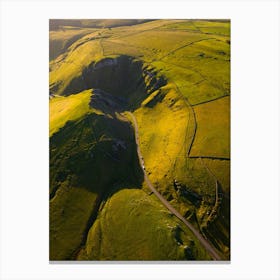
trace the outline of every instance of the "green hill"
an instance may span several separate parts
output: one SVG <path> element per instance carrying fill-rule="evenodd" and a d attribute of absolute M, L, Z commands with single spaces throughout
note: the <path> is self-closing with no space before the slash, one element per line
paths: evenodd
<path fill-rule="evenodd" d="M 225 20 L 212 21 L 202 20 L 155 20 L 151 21 L 85 20 L 51 20 L 50 44 L 54 51 L 50 55 L 49 75 L 50 89 L 50 260 L 210 260 L 211 256 L 192 231 L 163 205 L 151 191 L 146 181 L 144 171 L 137 154 L 140 148 L 145 166 L 145 171 L 150 181 L 165 199 L 190 222 L 219 254 L 222 259 L 229 259 L 230 253 L 230 77 L 230 22 Z M 139 147 L 137 147 L 133 122 L 128 112 L 132 112 L 138 124 Z"/>

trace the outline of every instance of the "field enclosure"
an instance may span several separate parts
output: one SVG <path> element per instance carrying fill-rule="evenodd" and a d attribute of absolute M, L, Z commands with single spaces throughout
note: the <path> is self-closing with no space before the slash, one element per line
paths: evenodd
<path fill-rule="evenodd" d="M 230 260 L 230 38 L 230 20 L 199 20 L 175 19 L 171 20 L 50 20 L 49 92 L 50 122 L 50 260 Z"/>

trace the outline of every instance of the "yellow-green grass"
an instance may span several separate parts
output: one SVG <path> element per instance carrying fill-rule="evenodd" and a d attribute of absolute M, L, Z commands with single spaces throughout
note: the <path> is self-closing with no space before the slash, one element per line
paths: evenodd
<path fill-rule="evenodd" d="M 77 35 L 83 35 L 87 33 L 88 32 L 92 32 L 92 29 L 80 28 L 70 28 L 66 26 L 61 29 L 54 31 L 50 31 L 49 35 L 50 37 L 50 42 L 52 42 L 54 40 L 59 40 L 65 43 L 70 39 Z M 76 37 L 75 42 L 77 39 Z"/>
<path fill-rule="evenodd" d="M 119 39 L 113 39 L 118 43 L 122 43 L 129 46 L 133 45 L 136 48 L 142 49 L 145 59 L 149 61 L 160 58 L 166 55 L 170 52 L 184 45 L 191 43 L 191 42 L 200 40 L 206 36 L 196 33 L 188 33 L 181 31 L 176 32 L 168 31 L 150 30 L 152 31 L 147 31 L 130 35 L 130 36 L 123 37 Z"/>
<path fill-rule="evenodd" d="M 96 20 L 80 20 L 82 26 L 87 27 L 87 26 L 101 28 L 112 27 L 116 27 L 124 25 L 124 26 L 129 25 L 136 24 L 142 21 L 139 21 L 131 19 L 132 20 L 127 19 L 123 20 L 117 19 L 98 19 Z"/>
<path fill-rule="evenodd" d="M 183 156 L 179 156 L 176 160 L 174 171 L 172 172 L 173 180 L 174 178 L 183 185 L 187 187 L 194 193 L 202 197 L 201 203 L 197 204 L 193 203 L 196 201 L 191 201 L 188 197 L 180 196 L 174 191 L 173 183 L 166 189 L 175 199 L 174 201 L 170 200 L 175 204 L 173 206 L 180 211 L 181 214 L 190 219 L 194 226 L 197 226 L 197 221 L 200 225 L 200 222 L 205 219 L 205 215 L 207 211 L 211 211 L 213 206 L 215 202 L 215 193 L 216 189 L 215 180 L 204 167 L 199 159 L 188 158 Z"/>
<path fill-rule="evenodd" d="M 59 84 L 59 89 L 54 93 L 60 95 L 63 91 L 75 77 L 82 75 L 82 70 L 86 67 L 93 61 L 97 61 L 103 57 L 103 51 L 101 45 L 100 47 L 100 42 L 95 40 L 96 41 L 90 41 L 83 44 L 71 52 L 60 62 L 56 66 L 53 71 L 50 72 L 49 79 L 50 86 L 51 88 L 58 84 Z"/>
<path fill-rule="evenodd" d="M 193 23 L 201 32 L 208 33 L 212 33 L 216 34 L 229 36 L 230 34 L 230 21 L 225 20 L 223 21 L 193 21 Z"/>
<path fill-rule="evenodd" d="M 51 136 L 66 124 L 66 122 L 72 120 L 76 120 L 92 110 L 89 105 L 92 92 L 92 90 L 87 90 L 75 95 L 71 95 L 66 97 L 60 96 L 50 99 L 50 120 L 49 118 L 50 124 L 50 129 L 49 131 Z"/>
<path fill-rule="evenodd" d="M 205 57 L 215 57 L 218 59 L 229 61 L 228 60 L 230 57 L 230 46 L 228 43 L 214 37 L 213 36 L 213 40 L 206 40 L 198 42 L 192 46 L 195 50 L 194 50 L 196 55 L 197 54 L 201 52 L 203 52 Z"/>
<path fill-rule="evenodd" d="M 106 197 L 108 191 L 110 194 L 117 183 L 128 187 L 140 187 L 143 180 L 143 174 L 138 162 L 133 131 L 127 121 L 93 113 L 89 113 L 82 117 L 78 120 L 69 122 L 50 138 L 50 221 L 51 225 L 50 230 L 50 238 L 51 242 L 50 253 L 50 260 L 68 260 L 77 258 L 72 253 L 79 250 L 84 243 L 89 227 L 97 214 L 99 202 Z M 117 147 L 116 142 L 122 142 L 125 147 Z"/>
<path fill-rule="evenodd" d="M 118 55 L 125 54 L 134 57 L 142 57 L 143 55 L 143 53 L 141 49 L 136 47 L 125 44 L 119 41 L 117 42 L 113 40 L 103 40 L 102 44 L 104 49 L 104 54 L 105 56 Z"/>
<path fill-rule="evenodd" d="M 230 73 L 229 75 L 229 44 L 214 37 L 205 37 L 205 35 L 182 32 L 177 34 L 179 39 L 181 35 L 185 39 L 183 44 L 180 40 L 177 46 L 173 39 L 172 32 L 147 31 L 135 35 L 113 40 L 109 39 L 103 40 L 104 52 L 106 55 L 126 53 L 130 55 L 140 57 L 145 60 L 149 61 L 169 79 L 174 81 L 188 99 L 191 104 L 195 104 L 217 98 L 218 97 L 229 94 Z M 149 38 L 156 38 L 156 43 Z M 150 41 L 153 48 L 148 46 Z M 201 36 L 194 40 L 194 36 Z M 152 34 L 157 33 L 157 37 Z M 195 43 L 187 45 L 194 41 Z"/>
<path fill-rule="evenodd" d="M 230 45 L 228 44 L 229 36 L 222 34 L 208 34 L 203 34 L 203 28 L 229 28 L 225 22 L 216 22 L 194 21 L 200 31 L 194 29 L 190 30 L 193 25 L 190 21 L 174 21 L 162 20 L 150 22 L 129 27 L 119 27 L 111 29 L 103 29 L 98 32 L 93 32 L 76 41 L 69 47 L 67 52 L 51 62 L 50 84 L 54 94 L 58 95 L 62 94 L 71 81 L 81 75 L 83 70 L 90 64 L 108 56 L 127 55 L 140 58 L 149 65 L 149 72 L 154 67 L 157 72 L 157 76 L 164 75 L 168 80 L 168 84 L 160 90 L 155 91 L 142 102 L 142 106 L 134 111 L 138 122 L 140 147 L 150 179 L 158 190 L 184 215 L 197 227 L 197 221 L 202 225 L 207 219 L 206 212 L 211 211 L 215 196 L 215 181 L 202 164 L 200 159 L 186 157 L 194 129 L 194 121 L 189 107 L 182 96 L 186 97 L 191 104 L 197 104 L 221 97 L 229 94 L 229 57 Z M 229 104 L 222 98 L 215 101 L 194 106 L 197 124 L 197 132 L 190 156 L 229 157 Z M 209 160 L 203 159 L 217 177 L 226 192 L 229 187 L 229 161 Z M 195 192 L 203 196 L 203 203 L 198 206 L 176 193 L 173 184 L 175 178 Z M 114 243 L 115 260 L 120 256 L 131 259 L 137 255 L 130 251 L 122 251 Z M 66 122 L 62 112 L 56 109 L 56 114 L 61 113 L 54 123 L 58 123 L 56 131 L 65 126 Z M 113 259 L 107 253 L 108 247 L 113 245 L 102 243 L 100 255 L 104 259 Z M 80 109 L 81 117 L 89 111 L 88 103 L 89 99 L 85 98 L 83 104 Z M 75 157 L 75 163 L 77 167 L 85 165 L 82 157 Z M 92 228 L 96 227 L 96 232 L 92 239 L 96 238 L 101 225 L 99 218 Z M 80 254 L 86 259 L 96 258 L 96 254 L 92 251 L 87 255 Z M 106 203 L 105 207 L 108 211 L 102 217 L 107 219 L 112 205 Z M 181 249 L 172 251 L 177 258 L 182 258 Z M 106 232 L 113 232 L 119 234 L 118 230 L 106 228 Z M 111 141 L 101 149 L 110 149 Z M 79 121 L 78 112 L 74 112 L 74 119 Z M 138 93 L 131 96 L 131 100 L 137 100 Z M 86 139 L 80 148 L 87 149 Z M 128 198 L 118 197 L 124 204 Z M 69 150 L 69 143 L 65 143 L 65 151 Z M 58 101 L 61 97 L 55 97 L 50 102 Z M 100 246 L 95 239 L 94 247 Z M 59 153 L 57 153 L 57 164 L 59 164 Z M 90 172 L 88 172 L 88 182 L 90 182 Z M 108 83 L 114 85 L 115 81 L 111 83 L 109 78 Z M 172 30 L 162 30 L 165 28 L 172 28 Z M 75 110 L 76 106 L 69 106 Z M 123 234 L 121 238 L 127 238 Z M 150 254 L 148 258 L 154 257 Z"/>
<path fill-rule="evenodd" d="M 161 27 L 161 29 L 171 29 L 176 31 L 177 30 L 192 30 L 190 31 L 196 30 L 200 30 L 194 25 L 192 20 L 187 20 L 183 22 L 177 22 L 173 23 L 173 22 L 167 24 Z"/>
<path fill-rule="evenodd" d="M 98 41 L 101 47 L 100 41 L 101 43 L 100 39 L 108 38 L 111 37 L 112 33 L 110 30 L 106 29 L 92 29 L 92 32 L 87 34 L 81 38 L 75 41 L 68 49 L 69 52 L 71 52 L 75 50 L 77 48 L 90 41 Z"/>
<path fill-rule="evenodd" d="M 191 149 L 190 156 L 205 157 L 213 157 L 230 158 L 230 96 L 225 97 L 210 102 L 195 106 L 194 107 L 197 123 L 197 127 L 196 136 L 193 144 Z"/>
<path fill-rule="evenodd" d="M 152 174 L 148 175 L 153 182 L 159 181 L 165 178 L 164 176 L 172 170 L 177 156 L 184 152 L 186 134 L 186 130 L 189 120 L 189 111 L 187 106 L 183 100 L 179 97 L 177 92 L 169 83 L 166 87 L 162 87 L 161 92 L 157 91 L 152 94 L 143 102 L 141 107 L 134 112 L 139 126 L 139 134 L 140 146 L 143 157 L 144 157 L 146 169 Z M 154 104 L 153 99 L 160 100 Z"/>
<path fill-rule="evenodd" d="M 120 26 L 128 26 L 139 25 L 146 22 L 147 22 L 151 21 L 147 19 L 51 19 L 50 22 L 50 26 L 51 30 L 64 29 L 65 27 L 72 28 L 96 28 L 100 29 L 107 28 L 114 28 Z"/>
<path fill-rule="evenodd" d="M 186 97 L 190 104 L 195 104 L 206 101 L 211 100 L 224 95 L 223 91 L 215 87 L 206 80 L 198 73 L 194 70 L 189 69 L 173 63 L 167 60 L 168 61 L 156 61 L 151 63 L 156 69 L 160 69 L 160 73 L 167 77 L 168 80 L 176 82 L 176 84 L 184 97 Z"/>
<path fill-rule="evenodd" d="M 80 259 L 99 260 L 169 260 L 200 259 L 209 260 L 209 256 L 186 227 L 182 227 L 177 219 L 167 211 L 165 207 L 154 197 L 147 194 L 141 190 L 132 190 L 124 189 L 109 198 L 89 232 L 86 245 L 84 252 L 80 254 Z M 192 253 L 189 256 L 184 252 L 187 245 Z"/>
<path fill-rule="evenodd" d="M 165 62 L 189 70 L 194 71 L 200 76 L 200 80 L 204 82 L 200 85 L 203 87 L 206 83 L 216 89 L 216 92 L 219 91 L 221 95 L 229 94 L 230 76 L 229 51 L 230 46 L 226 43 L 215 39 L 210 39 L 208 40 L 201 41 L 172 53 L 168 57 L 162 58 Z M 194 103 L 199 100 L 194 99 Z M 195 93 L 190 94 L 193 96 Z M 210 89 L 210 91 L 214 89 Z"/>
<path fill-rule="evenodd" d="M 203 61 L 208 61 L 209 59 L 216 60 L 221 60 L 227 63 L 230 58 L 230 45 L 227 43 L 214 37 L 206 37 L 205 40 L 202 40 L 180 49 L 175 52 L 170 54 L 170 59 L 174 58 L 175 59 L 182 59 L 186 63 L 185 59 L 189 59 L 196 58 L 199 63 L 200 64 L 204 65 Z"/>
<path fill-rule="evenodd" d="M 75 186 L 61 186 L 58 190 L 55 197 L 50 202 L 50 260 L 69 260 L 75 257 L 74 254 L 79 247 L 83 238 L 83 235 L 87 225 L 88 220 L 90 216 L 97 198 L 97 194 L 88 191 L 82 188 L 78 188 Z"/>
<path fill-rule="evenodd" d="M 194 158 L 189 158 L 181 156 L 176 159 L 176 166 L 174 169 L 173 175 L 176 179 L 192 189 L 194 191 L 202 196 L 209 195 L 213 198 L 215 195 L 215 180 L 208 172 L 202 164 L 200 159 Z M 212 203 L 215 200 L 211 199 Z"/>
<path fill-rule="evenodd" d="M 229 93 L 229 45 L 225 42 L 210 35 L 198 34 L 197 32 L 171 31 L 159 31 L 153 25 L 161 26 L 165 24 L 170 24 L 170 21 L 161 21 L 160 24 L 156 21 L 130 27 L 131 34 L 126 34 L 126 36 L 114 39 L 115 30 L 124 31 L 127 27 L 114 28 L 114 32 L 105 30 L 98 33 L 94 32 L 85 36 L 70 47 L 70 52 L 65 58 L 51 65 L 53 70 L 50 74 L 50 82 L 51 86 L 61 83 L 55 94 L 61 94 L 73 78 L 81 74 L 82 70 L 90 63 L 103 57 L 103 55 L 122 54 L 139 57 L 148 61 L 154 61 L 160 59 L 164 60 L 165 66 L 161 67 L 165 75 L 173 78 L 179 87 L 183 87 L 182 92 L 186 92 L 186 96 L 190 96 L 190 102 L 194 104 L 221 96 Z M 178 22 L 173 24 L 184 24 L 184 22 Z M 98 36 L 105 39 L 97 40 Z M 145 31 L 142 26 L 148 26 Z M 171 67 L 172 70 L 164 70 Z M 224 24 L 222 21 L 217 24 Z M 160 64 L 160 61 L 154 62 Z M 216 24 L 215 22 L 210 25 Z"/>
<path fill-rule="evenodd" d="M 230 191 L 230 161 L 226 160 L 212 159 L 204 158 L 203 160 L 205 164 L 211 171 L 217 179 L 220 182 L 224 192 L 228 195 Z"/>
<path fill-rule="evenodd" d="M 139 31 L 145 31 L 149 30 L 158 29 L 163 26 L 170 22 L 170 20 L 163 19 L 160 19 L 156 20 L 147 22 L 137 25 L 133 26 L 133 30 L 136 32 Z M 183 22 L 186 20 L 178 19 L 173 19 L 172 22 L 175 23 L 179 22 Z"/>
<path fill-rule="evenodd" d="M 192 204 L 188 201 L 183 200 L 178 197 L 174 189 L 173 184 L 174 179 L 189 187 L 199 195 L 211 195 L 210 204 L 213 203 L 215 194 L 215 181 L 209 174 L 201 162 L 195 159 L 188 159 L 187 155 L 194 133 L 194 120 L 192 117 L 191 110 L 187 104 L 171 84 L 166 85 L 161 91 L 156 91 L 149 96 L 142 104 L 141 108 L 135 111 L 135 115 L 137 119 L 139 130 L 140 149 L 144 159 L 146 169 L 150 179 L 155 185 L 159 191 L 174 203 L 174 207 L 178 209 L 184 215 L 188 209 L 193 212 L 197 211 Z M 209 205 L 204 207 L 204 212 L 208 211 Z M 187 205 L 187 210 L 185 210 L 183 205 Z M 150 103 L 154 106 L 149 107 Z"/>
<path fill-rule="evenodd" d="M 50 60 L 54 59 L 60 54 L 67 50 L 68 47 L 77 40 L 87 34 L 92 32 L 93 30 L 92 29 L 78 28 L 65 28 L 54 31 L 50 31 L 49 35 L 50 37 L 50 41 L 49 58 Z"/>
<path fill-rule="evenodd" d="M 107 31 L 111 34 L 112 38 L 116 38 L 129 37 L 129 36 L 155 29 L 158 30 L 169 22 L 168 20 L 153 20 L 155 21 L 144 22 L 146 23 L 138 24 L 133 26 L 129 26 L 117 27 L 111 30 L 109 30 Z M 177 22 L 181 22 L 183 20 L 173 20 L 171 21 L 175 23 Z"/>
<path fill-rule="evenodd" d="M 189 69 L 183 68 L 179 65 L 174 64 L 170 61 L 166 60 L 168 61 L 155 61 L 151 63 L 156 69 L 160 69 L 160 71 L 163 75 L 167 77 L 168 80 L 175 81 L 178 87 L 187 86 L 191 87 L 195 84 L 200 82 L 201 80 L 201 76 L 197 73 Z"/>

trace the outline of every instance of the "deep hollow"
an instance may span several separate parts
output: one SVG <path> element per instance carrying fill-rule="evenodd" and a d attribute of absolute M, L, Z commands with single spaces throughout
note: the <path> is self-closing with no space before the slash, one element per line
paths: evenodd
<path fill-rule="evenodd" d="M 93 62 L 83 70 L 81 75 L 74 78 L 60 94 L 67 95 L 75 94 L 88 89 L 94 89 L 89 105 L 93 108 L 103 111 L 104 115 L 98 115 L 93 112 L 76 121 L 70 121 L 50 138 L 50 179 L 51 185 L 50 198 L 53 199 L 61 185 L 83 188 L 98 195 L 96 202 L 87 221 L 79 244 L 67 258 L 75 259 L 81 248 L 85 246 L 89 230 L 95 221 L 101 203 L 122 188 L 141 188 L 144 178 L 143 171 L 139 163 L 135 138 L 132 125 L 118 118 L 115 112 L 132 111 L 139 107 L 143 101 L 153 92 L 166 84 L 166 79 L 141 61 L 128 56 L 121 56 L 114 58 L 106 58 L 97 62 Z M 60 84 L 50 89 L 55 93 L 60 91 Z"/>
<path fill-rule="evenodd" d="M 123 55 L 112 58 L 111 57 L 105 58 L 97 62 L 93 62 L 82 71 L 81 75 L 72 79 L 68 85 L 62 90 L 61 95 L 66 95 L 75 94 L 87 89 L 95 89 L 95 100 L 99 102 L 92 102 L 91 106 L 95 103 L 106 104 L 112 111 L 133 110 L 140 106 L 141 102 L 152 92 L 158 89 L 166 84 L 166 80 L 163 76 L 158 74 L 155 69 L 150 68 L 148 71 L 148 65 L 145 65 L 141 60 L 128 56 Z M 50 92 L 54 94 L 59 91 L 61 85 L 57 84 L 50 87 Z"/>

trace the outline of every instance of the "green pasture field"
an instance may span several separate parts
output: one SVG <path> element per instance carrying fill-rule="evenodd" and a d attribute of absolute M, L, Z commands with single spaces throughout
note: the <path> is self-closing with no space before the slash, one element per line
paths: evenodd
<path fill-rule="evenodd" d="M 85 35 L 89 33 L 92 33 L 94 31 L 91 29 L 87 29 L 73 28 L 66 26 L 65 26 L 61 29 L 54 31 L 50 31 L 50 46 L 49 59 L 51 60 L 55 58 L 59 55 L 66 51 L 68 47 L 69 47 L 76 41 Z"/>
<path fill-rule="evenodd" d="M 76 120 L 92 110 L 89 105 L 90 99 L 93 90 L 85 90 L 85 91 L 75 95 L 71 95 L 67 97 L 61 96 L 55 97 L 50 100 L 50 136 L 64 126 L 66 122 L 72 120 Z"/>
<path fill-rule="evenodd" d="M 108 199 L 101 211 L 94 225 L 89 232 L 86 246 L 84 252 L 81 252 L 80 259 L 119 260 L 174 260 L 195 259 L 199 258 L 210 259 L 205 251 L 188 230 L 183 230 L 179 222 L 161 205 L 157 199 L 147 194 L 141 190 L 123 189 Z"/>
<path fill-rule="evenodd" d="M 135 128 L 129 112 L 133 113 L 138 123 L 139 144 L 147 176 L 153 185 L 167 201 L 187 219 L 226 260 L 230 258 L 230 75 L 230 20 L 113 20 L 51 20 L 49 76 L 50 100 L 50 260 L 207 260 L 211 258 L 194 234 L 166 208 L 151 192 L 144 178 L 143 168 L 139 161 L 135 136 Z M 219 185 L 219 194 L 223 198 L 217 197 L 217 181 Z"/>
<path fill-rule="evenodd" d="M 194 107 L 195 114 L 197 122 L 197 127 L 196 136 L 193 144 L 191 149 L 190 156 L 205 157 L 211 157 L 230 158 L 230 125 L 229 121 L 230 107 L 230 98 L 231 97 L 227 96 L 222 98 L 206 103 L 201 104 Z"/>

